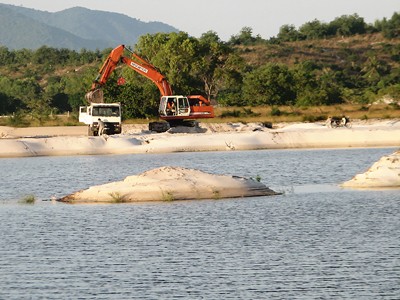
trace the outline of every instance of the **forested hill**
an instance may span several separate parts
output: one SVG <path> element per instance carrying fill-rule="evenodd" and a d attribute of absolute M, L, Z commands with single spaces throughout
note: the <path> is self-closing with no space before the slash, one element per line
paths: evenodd
<path fill-rule="evenodd" d="M 129 17 L 123 14 L 92 10 L 80 7 L 75 7 L 54 13 L 0 3 L 0 45 L 12 49 L 36 49 L 42 46 L 47 46 L 57 48 L 65 48 L 73 50 L 80 50 L 84 48 L 89 50 L 102 49 L 120 44 L 132 45 L 136 43 L 139 36 L 149 33 L 166 32 L 177 32 L 176 28 L 161 22 L 143 22 L 134 18 Z"/>
<path fill-rule="evenodd" d="M 298 29 L 283 25 L 277 37 L 266 40 L 252 34 L 251 28 L 244 28 L 227 42 L 222 41 L 214 31 L 205 32 L 199 39 L 184 32 L 145 34 L 139 38 L 133 50 L 156 67 L 168 80 L 176 94 L 189 95 L 201 94 L 223 106 L 315 106 L 347 103 L 364 105 L 387 99 L 394 103 L 400 102 L 400 14 L 395 12 L 391 18 L 378 21 L 373 25 L 367 24 L 357 15 L 340 17 L 328 24 L 314 21 L 305 24 Z M 85 102 L 84 97 L 96 76 L 100 67 L 112 49 L 89 51 L 76 51 L 43 46 L 35 50 L 22 49 L 14 51 L 0 46 L 0 115 L 21 112 L 39 116 L 53 112 L 75 111 Z M 126 67 L 115 69 L 104 88 L 104 94 L 107 101 L 123 102 L 125 118 L 157 116 L 159 92 L 153 82 Z M 119 77 L 124 77 L 125 84 L 118 86 Z"/>

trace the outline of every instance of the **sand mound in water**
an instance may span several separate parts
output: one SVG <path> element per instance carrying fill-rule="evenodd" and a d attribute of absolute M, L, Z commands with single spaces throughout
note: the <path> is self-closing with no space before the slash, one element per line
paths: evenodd
<path fill-rule="evenodd" d="M 252 179 L 234 176 L 209 174 L 198 170 L 175 167 L 163 167 L 147 171 L 139 175 L 129 176 L 122 181 L 109 183 L 97 186 L 68 195 L 58 200 L 73 203 L 105 203 L 128 202 L 153 201 L 191 200 L 196 199 L 212 199 L 259 196 L 274 195 L 278 194 L 261 183 Z"/>
<path fill-rule="evenodd" d="M 384 156 L 376 162 L 364 173 L 358 174 L 350 180 L 343 183 L 342 185 L 343 187 L 364 188 L 400 188 L 400 150 L 388 156 Z"/>

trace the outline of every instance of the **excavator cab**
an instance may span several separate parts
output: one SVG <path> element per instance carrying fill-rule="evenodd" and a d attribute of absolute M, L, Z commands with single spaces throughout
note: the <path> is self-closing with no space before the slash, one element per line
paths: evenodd
<path fill-rule="evenodd" d="M 175 119 L 178 117 L 188 117 L 190 114 L 190 107 L 188 98 L 183 96 L 163 96 L 161 99 L 159 107 L 159 113 L 161 118 L 166 120 L 171 119 Z"/>

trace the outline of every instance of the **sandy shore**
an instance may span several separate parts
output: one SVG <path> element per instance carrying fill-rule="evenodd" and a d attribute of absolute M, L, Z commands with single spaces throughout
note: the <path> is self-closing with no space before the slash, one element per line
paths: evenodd
<path fill-rule="evenodd" d="M 270 149 L 333 148 L 372 147 L 400 147 L 400 120 L 395 120 L 377 120 L 365 122 L 354 122 L 352 128 L 331 128 L 322 123 L 299 123 L 277 124 L 271 129 L 258 124 L 229 123 L 225 124 L 202 124 L 197 128 L 174 128 L 164 133 L 155 133 L 147 131 L 147 125 L 124 125 L 122 135 L 88 137 L 86 126 L 72 127 L 52 127 L 22 128 L 0 127 L 0 157 L 16 157 L 70 155 L 130 154 L 139 153 L 159 153 L 209 151 L 224 151 Z M 254 196 L 254 184 L 249 181 L 233 194 L 232 186 L 238 186 L 238 182 L 231 182 L 231 177 L 219 177 L 217 181 L 211 174 L 201 174 L 196 170 L 175 170 L 165 168 L 136 176 L 132 176 L 123 181 L 94 187 L 66 196 L 63 201 L 75 203 L 84 202 L 113 202 L 123 200 L 123 202 L 164 200 L 170 196 L 174 199 L 213 198 L 217 192 L 218 197 Z M 364 174 L 360 174 L 341 186 L 345 187 L 400 187 L 399 151 L 392 156 L 383 158 Z M 193 183 L 190 178 L 202 179 Z M 195 198 L 192 191 L 196 191 Z M 195 177 L 192 172 L 197 172 Z"/>
<path fill-rule="evenodd" d="M 352 128 L 329 128 L 323 123 L 298 123 L 278 124 L 272 129 L 263 127 L 258 124 L 251 124 L 245 125 L 240 123 L 216 124 L 200 124 L 200 128 L 187 131 L 179 128 L 173 128 L 170 132 L 160 133 L 153 133 L 146 130 L 147 125 L 124 125 L 124 129 L 121 135 L 97 137 L 86 137 L 87 130 L 86 126 L 64 127 L 40 127 L 22 128 L 0 127 L 0 157 L 16 157 L 66 155 L 88 155 L 111 154 L 183 152 L 196 151 L 223 151 L 269 149 L 334 148 L 369 147 L 395 147 L 400 146 L 400 120 L 377 120 L 365 122 L 353 122 Z"/>

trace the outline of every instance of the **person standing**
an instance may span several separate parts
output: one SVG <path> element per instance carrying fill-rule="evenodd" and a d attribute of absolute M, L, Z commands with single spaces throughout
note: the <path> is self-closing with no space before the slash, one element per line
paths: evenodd
<path fill-rule="evenodd" d="M 99 118 L 98 119 L 98 136 L 101 136 L 103 133 L 105 126 L 104 122 Z"/>

